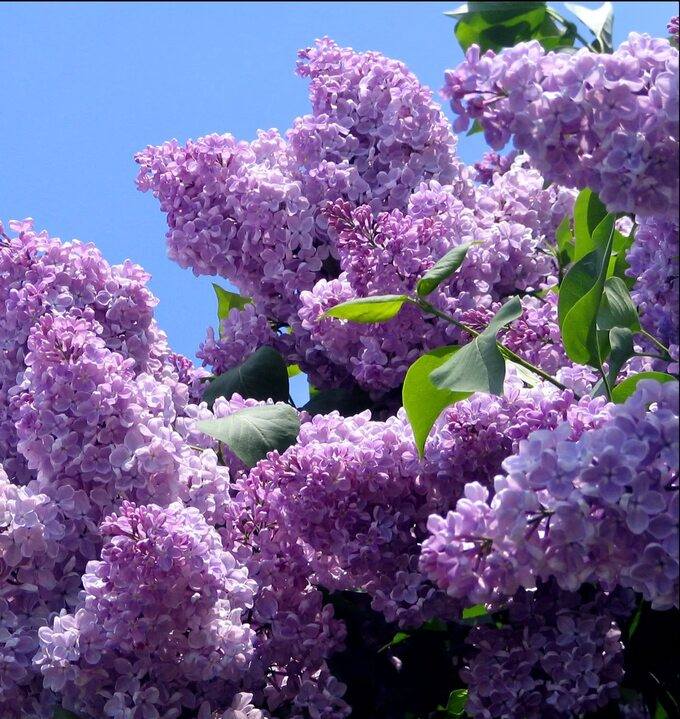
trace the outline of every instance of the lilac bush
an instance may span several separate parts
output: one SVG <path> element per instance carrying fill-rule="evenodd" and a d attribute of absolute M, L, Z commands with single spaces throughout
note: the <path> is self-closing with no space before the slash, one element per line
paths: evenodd
<path fill-rule="evenodd" d="M 457 716 L 492 719 L 667 716 L 678 694 L 669 647 L 678 616 L 678 91 L 677 17 L 668 24 L 671 41 L 633 34 L 609 55 L 603 27 L 592 44 L 571 52 L 543 35 L 531 16 L 522 22 L 538 34 L 504 50 L 469 46 L 462 65 L 446 73 L 443 93 L 457 116 L 452 127 L 431 93 L 401 62 L 322 39 L 298 54 L 297 74 L 309 83 L 310 108 L 286 132 L 262 131 L 250 142 L 225 134 L 149 147 L 137 154 L 139 190 L 152 192 L 167 218 L 169 256 L 196 274 L 218 275 L 242 295 L 222 291 L 219 327 L 209 329 L 197 353 L 201 367 L 173 352 L 155 319 L 148 275 L 136 264 L 109 265 L 93 245 L 54 239 L 28 219 L 0 227 L 0 713 L 3 719 L 434 719 Z M 456 155 L 457 137 L 474 120 L 492 148 L 470 168 Z M 311 401 L 297 408 L 289 396 L 288 375 L 306 373 Z M 509 2 L 504 14 L 484 13 L 487 22 L 508 23 L 522 9 Z M 459 24 L 479 12 L 466 6 Z"/>

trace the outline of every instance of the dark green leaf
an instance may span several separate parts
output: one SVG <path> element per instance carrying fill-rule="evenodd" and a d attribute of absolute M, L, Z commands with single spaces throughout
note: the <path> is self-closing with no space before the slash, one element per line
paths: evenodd
<path fill-rule="evenodd" d="M 489 13 L 493 13 L 499 20 L 516 15 L 520 15 L 541 6 L 545 6 L 546 2 L 533 2 L 529 1 L 521 2 L 497 2 L 492 0 L 488 2 L 471 2 L 463 4 L 453 10 L 444 12 L 443 15 L 451 17 L 458 17 L 472 13 L 482 11 Z"/>
<path fill-rule="evenodd" d="M 53 719 L 80 719 L 77 715 L 65 709 L 59 707 L 55 709 Z"/>
<path fill-rule="evenodd" d="M 638 314 L 631 298 L 630 293 L 623 280 L 617 277 L 610 277 L 605 283 L 601 302 L 597 317 L 597 323 L 598 329 L 607 330 L 618 327 L 624 327 L 636 332 L 640 327 Z"/>
<path fill-rule="evenodd" d="M 444 281 L 450 277 L 461 266 L 471 245 L 469 244 L 463 244 L 449 251 L 440 259 L 435 264 L 418 282 L 416 288 L 417 294 L 422 297 L 429 295 L 435 289 Z"/>
<path fill-rule="evenodd" d="M 558 252 L 566 252 L 569 260 L 573 259 L 573 245 L 574 241 L 571 226 L 570 218 L 566 215 L 557 228 L 555 235 L 556 243 Z"/>
<path fill-rule="evenodd" d="M 307 412 L 311 415 L 326 414 L 336 410 L 342 415 L 346 417 L 352 416 L 372 407 L 369 395 L 357 388 L 352 389 L 336 389 L 316 391 L 308 402 L 301 409 Z"/>
<path fill-rule="evenodd" d="M 610 388 L 614 386 L 618 374 L 623 366 L 634 354 L 633 332 L 629 329 L 624 327 L 614 327 L 607 334 L 607 349 L 606 354 L 609 354 L 608 362 L 607 381 Z M 607 385 L 605 384 L 604 380 L 600 380 L 593 389 L 592 396 L 599 396 L 605 393 Z M 601 351 L 601 357 L 606 353 Z"/>
<path fill-rule="evenodd" d="M 411 635 L 405 632 L 397 632 L 394 636 L 391 641 L 386 644 L 378 650 L 379 653 L 384 651 L 390 648 L 398 645 L 409 639 Z"/>
<path fill-rule="evenodd" d="M 599 368 L 602 360 L 597 340 L 597 315 L 600 307 L 611 250 L 614 216 L 610 214 L 599 224 L 594 233 L 598 240 L 595 250 L 576 262 L 565 276 L 561 284 L 558 302 L 558 317 L 565 349 L 568 355 L 573 361 Z"/>
<path fill-rule="evenodd" d="M 295 443 L 300 425 L 297 411 L 288 404 L 275 404 L 242 409 L 225 417 L 217 419 L 201 420 L 196 424 L 199 430 L 224 443 L 249 467 L 253 467 L 271 451 L 275 450 L 282 452 Z"/>
<path fill-rule="evenodd" d="M 215 283 L 212 284 L 218 300 L 218 320 L 220 321 L 227 317 L 230 311 L 235 308 L 241 310 L 248 304 L 252 303 L 252 299 L 226 290 Z"/>
<path fill-rule="evenodd" d="M 348 320 L 359 323 L 380 323 L 391 319 L 399 313 L 404 305 L 410 299 L 405 295 L 383 295 L 371 297 L 354 299 L 335 306 L 325 312 L 322 316 L 334 317 Z"/>
<path fill-rule="evenodd" d="M 597 247 L 597 240 L 593 235 L 595 230 L 607 215 L 606 207 L 592 190 L 586 188 L 577 195 L 574 207 L 574 229 L 575 243 L 573 261 L 578 261 Z"/>
<path fill-rule="evenodd" d="M 289 393 L 288 371 L 285 362 L 279 353 L 271 347 L 263 346 L 239 365 L 211 380 L 204 392 L 203 398 L 211 408 L 217 397 L 225 397 L 229 400 L 233 394 L 237 393 L 244 397 L 263 401 L 269 399 L 277 401 L 288 401 Z"/>
<path fill-rule="evenodd" d="M 473 392 L 480 391 L 498 395 L 502 394 L 505 375 L 505 361 L 497 343 L 497 334 L 505 326 L 520 316 L 522 311 L 521 303 L 518 297 L 513 297 L 498 311 L 485 330 L 457 352 L 431 373 L 430 378 L 435 387 L 456 392 Z"/>
<path fill-rule="evenodd" d="M 672 375 L 666 373 L 651 371 L 647 371 L 638 373 L 629 377 L 624 380 L 612 390 L 612 401 L 618 404 L 624 403 L 635 391 L 638 383 L 642 380 L 649 379 L 662 383 L 676 381 L 678 379 Z"/>
<path fill-rule="evenodd" d="M 534 39 L 546 16 L 545 3 L 467 3 L 468 14 L 461 14 L 455 29 L 455 36 L 465 51 L 473 44 L 479 45 L 482 51 L 490 49 L 497 51 L 505 47 L 510 47 L 522 41 Z"/>
<path fill-rule="evenodd" d="M 613 29 L 614 9 L 611 2 L 606 2 L 597 9 L 593 9 L 569 2 L 565 2 L 565 7 L 577 17 L 594 35 L 598 43 L 598 48 L 600 52 L 609 53 L 613 52 L 613 44 L 612 39 Z"/>
<path fill-rule="evenodd" d="M 446 407 L 470 396 L 470 392 L 455 392 L 448 389 L 440 389 L 434 386 L 430 378 L 431 373 L 449 359 L 460 348 L 456 346 L 438 348 L 422 356 L 410 366 L 405 378 L 402 391 L 402 402 L 413 431 L 415 443 L 421 457 L 423 456 L 425 443 L 431 429 L 440 414 Z"/>

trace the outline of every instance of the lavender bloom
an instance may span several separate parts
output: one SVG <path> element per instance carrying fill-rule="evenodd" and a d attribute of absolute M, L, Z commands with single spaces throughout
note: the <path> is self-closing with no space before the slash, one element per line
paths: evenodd
<path fill-rule="evenodd" d="M 583 48 L 574 54 L 546 52 L 537 41 L 521 43 L 498 54 L 491 51 L 481 54 L 477 45 L 470 48 L 463 63 L 446 74 L 444 94 L 459 117 L 455 124 L 455 130 L 464 130 L 473 119 L 482 124 L 487 142 L 498 151 L 512 138 L 516 148 L 529 154 L 532 162 L 548 180 L 565 186 L 594 189 L 611 210 L 674 218 L 678 206 L 678 52 L 667 41 L 633 33 L 613 54 L 594 54 Z"/>
<path fill-rule="evenodd" d="M 567 423 L 552 431 L 535 431 L 503 465 L 506 475 L 495 478 L 493 499 L 477 482 L 466 485 L 465 498 L 444 518 L 432 514 L 427 524 L 431 534 L 422 547 L 421 569 L 452 596 L 478 602 L 511 595 L 521 586 L 532 588 L 537 580 L 554 577 L 562 588 L 573 591 L 585 582 L 598 582 L 607 587 L 627 586 L 642 594 L 655 608 L 666 609 L 677 604 L 678 574 L 677 520 L 678 512 L 678 383 L 660 384 L 643 379 L 634 395 L 623 405 L 611 407 L 611 417 L 598 428 L 585 432 L 576 442 L 569 438 L 571 429 Z"/>

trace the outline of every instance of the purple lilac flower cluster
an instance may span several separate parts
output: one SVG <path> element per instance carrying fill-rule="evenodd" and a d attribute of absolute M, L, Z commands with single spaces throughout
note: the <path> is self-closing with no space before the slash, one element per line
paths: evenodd
<path fill-rule="evenodd" d="M 584 48 L 574 53 L 546 52 L 537 41 L 522 43 L 497 54 L 492 51 L 482 53 L 475 44 L 467 51 L 465 61 L 446 74 L 444 94 L 459 117 L 453 127 L 463 131 L 473 119 L 481 123 L 488 143 L 497 151 L 512 138 L 516 149 L 529 153 L 532 163 L 549 181 L 572 187 L 588 187 L 597 192 L 610 209 L 646 216 L 676 217 L 678 210 L 678 51 L 665 40 L 634 33 L 612 54 L 595 54 Z"/>
<path fill-rule="evenodd" d="M 638 391 L 624 404 L 610 408 L 611 417 L 598 428 L 586 432 L 574 442 L 569 436 L 571 428 L 567 423 L 552 431 L 540 430 L 531 434 L 503 464 L 506 474 L 495 478 L 492 499 L 488 488 L 475 480 L 465 486 L 463 499 L 444 517 L 432 515 L 427 522 L 431 535 L 422 546 L 421 569 L 452 596 L 476 603 L 512 595 L 520 587 L 534 587 L 536 580 L 554 577 L 562 588 L 573 591 L 586 582 L 598 582 L 607 587 L 631 587 L 659 610 L 678 605 L 678 384 L 642 380 Z"/>
<path fill-rule="evenodd" d="M 26 223 L 11 223 L 18 235 L 6 238 L 0 249 L 0 296 L 7 311 L 2 317 L 2 426 L 0 494 L 0 713 L 9 719 L 50 716 L 57 700 L 90 716 L 124 719 L 138 715 L 176 717 L 189 707 L 208 717 L 264 717 L 264 706 L 285 707 L 291 717 L 345 717 L 347 709 L 341 698 L 343 688 L 326 669 L 325 657 L 342 643 L 343 629 L 304 572 L 299 574 L 292 587 L 283 561 L 277 575 L 251 546 L 250 532 L 225 534 L 228 517 L 246 511 L 231 499 L 230 469 L 219 463 L 216 442 L 195 429 L 197 419 L 225 415 L 254 403 L 250 400 L 217 400 L 213 413 L 189 400 L 199 395 L 202 375 L 187 359 L 170 352 L 152 317 L 156 300 L 146 287 L 147 275 L 130 263 L 111 268 L 91 245 L 60 242 Z M 245 473 L 243 463 L 223 452 L 234 478 Z"/>
<path fill-rule="evenodd" d="M 310 79 L 312 114 L 298 119 L 284 138 L 270 130 L 251 143 L 238 142 L 230 136 L 210 136 L 181 146 L 175 141 L 139 153 L 139 188 L 155 193 L 169 222 L 168 242 L 171 258 L 201 274 L 220 274 L 254 299 L 243 311 L 234 310 L 222 321 L 218 337 L 211 329 L 198 355 L 216 375 L 236 365 L 259 346 L 269 343 L 302 368 L 320 389 L 357 384 L 376 398 L 400 385 L 410 364 L 423 350 L 462 338 L 442 320 L 421 318 L 413 307 L 388 324 L 361 329 L 321 317 L 324 310 L 342 301 L 371 294 L 412 291 L 418 278 L 449 250 L 463 243 L 474 243 L 458 279 L 441 287 L 432 303 L 451 312 L 488 307 L 512 293 L 538 290 L 555 283 L 556 265 L 549 250 L 556 227 L 573 206 L 574 192 L 555 186 L 545 189 L 543 178 L 528 166 L 528 157 L 506 159 L 502 172 L 488 179 L 490 187 L 472 185 L 473 170 L 462 165 L 455 155 L 456 137 L 429 93 L 403 65 L 376 53 L 358 53 L 323 40 L 300 54 L 299 74 Z M 292 333 L 278 333 L 277 328 L 288 326 Z"/>
<path fill-rule="evenodd" d="M 492 624 L 482 624 L 473 629 L 467 640 L 477 651 L 461 674 L 468 685 L 470 698 L 465 712 L 475 719 L 488 719 L 492 717 L 523 717 L 527 719 L 550 717 L 582 716 L 601 708 L 619 695 L 619 684 L 623 676 L 623 646 L 617 620 L 615 599 L 601 594 L 587 602 L 577 593 L 560 590 L 553 581 L 539 586 L 535 591 L 518 590 L 509 603 L 507 624 L 497 628 Z"/>

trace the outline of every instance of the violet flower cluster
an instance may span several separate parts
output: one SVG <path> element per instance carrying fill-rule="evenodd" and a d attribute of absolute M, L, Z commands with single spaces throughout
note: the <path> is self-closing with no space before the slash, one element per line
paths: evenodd
<path fill-rule="evenodd" d="M 512 139 L 516 148 L 529 154 L 532 163 L 549 181 L 572 187 L 588 187 L 599 194 L 611 211 L 623 211 L 643 216 L 678 217 L 678 51 L 666 40 L 633 33 L 613 54 L 595 54 L 584 48 L 574 53 L 546 52 L 537 41 L 522 43 L 496 54 L 492 50 L 482 53 L 475 44 L 467 51 L 465 61 L 455 69 L 447 72 L 444 93 L 458 117 L 454 126 L 456 130 L 465 130 L 473 119 L 482 124 L 487 142 L 497 151 Z"/>
<path fill-rule="evenodd" d="M 464 498 L 444 517 L 432 515 L 427 522 L 431 535 L 423 544 L 420 568 L 452 597 L 475 603 L 511 596 L 520 587 L 532 588 L 537 580 L 554 577 L 562 588 L 574 591 L 585 582 L 598 582 L 606 587 L 631 587 L 659 610 L 678 605 L 678 384 L 642 380 L 638 391 L 624 404 L 610 408 L 611 418 L 573 442 L 569 423 L 550 431 L 540 430 L 531 434 L 503 464 L 506 474 L 495 478 L 492 498 L 489 489 L 476 480 L 464 486 Z"/>

